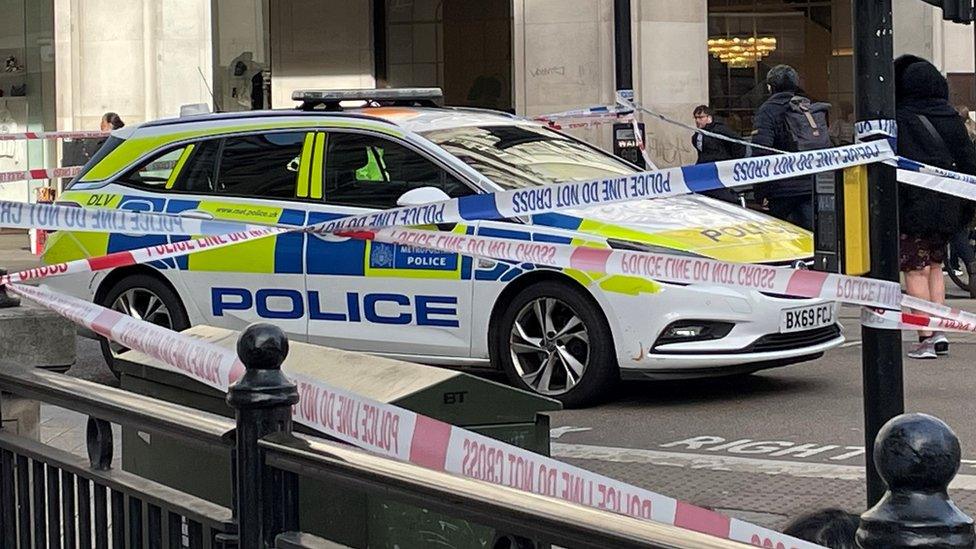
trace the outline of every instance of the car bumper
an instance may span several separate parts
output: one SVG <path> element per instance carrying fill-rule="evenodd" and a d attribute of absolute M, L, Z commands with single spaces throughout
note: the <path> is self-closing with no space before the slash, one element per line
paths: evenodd
<path fill-rule="evenodd" d="M 745 373 L 814 359 L 845 341 L 838 323 L 802 331 L 781 334 L 780 321 L 782 312 L 788 309 L 831 303 L 825 300 L 771 296 L 757 292 L 706 286 L 689 287 L 668 286 L 639 306 L 616 304 L 605 310 L 625 311 L 624 316 L 618 316 L 613 320 L 618 363 L 622 378 L 663 378 L 700 377 Z M 723 337 L 710 340 L 660 344 L 659 339 L 668 325 L 681 320 L 731 323 L 734 327 Z M 647 311 L 662 311 L 649 320 Z M 835 320 L 837 316 L 837 305 L 833 303 Z"/>

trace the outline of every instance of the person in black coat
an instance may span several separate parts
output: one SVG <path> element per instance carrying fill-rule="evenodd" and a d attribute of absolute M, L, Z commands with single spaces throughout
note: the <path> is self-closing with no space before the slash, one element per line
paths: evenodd
<path fill-rule="evenodd" d="M 949 170 L 976 175 L 976 150 L 969 140 L 964 121 L 948 101 L 948 83 L 934 65 L 916 56 L 903 56 L 895 60 L 896 119 L 898 128 L 897 153 L 909 159 Z M 945 258 L 946 244 L 957 233 L 972 222 L 975 204 L 962 198 L 906 184 L 899 184 L 900 269 L 905 275 L 906 291 L 910 295 L 938 303 L 945 302 L 945 286 L 941 266 Z M 931 358 L 948 353 L 948 341 L 943 333 L 919 331 L 919 342 L 908 352 L 910 358 Z"/>
<path fill-rule="evenodd" d="M 745 157 L 745 147 L 739 144 L 708 135 L 697 131 L 692 137 L 692 143 L 697 152 L 697 164 L 708 163 Z M 698 105 L 693 112 L 696 128 L 712 133 L 723 135 L 733 139 L 742 139 L 725 124 L 723 120 L 715 118 L 709 107 L 705 105 Z M 710 197 L 734 203 L 738 203 L 738 194 L 732 189 L 717 189 L 701 193 Z"/>
<path fill-rule="evenodd" d="M 800 95 L 799 76 L 796 70 L 787 65 L 777 65 L 767 73 L 767 86 L 771 95 L 756 111 L 753 124 L 756 129 L 752 142 L 757 145 L 768 147 L 782 151 L 795 151 L 796 146 L 787 126 L 786 117 L 791 99 L 796 95 Z M 770 215 L 783 219 L 809 230 L 813 230 L 813 175 L 774 181 L 761 185 L 756 190 L 756 199 L 768 201 Z M 751 151 L 753 156 L 773 154 L 771 151 L 755 148 Z"/>

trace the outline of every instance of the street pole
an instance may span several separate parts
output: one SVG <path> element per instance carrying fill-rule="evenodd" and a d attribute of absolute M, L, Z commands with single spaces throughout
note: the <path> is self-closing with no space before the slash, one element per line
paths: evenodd
<path fill-rule="evenodd" d="M 852 4 L 856 117 L 858 121 L 895 119 L 892 23 L 891 0 L 854 0 Z M 873 447 L 877 434 L 886 421 L 904 412 L 903 368 L 900 331 L 879 329 L 862 326 L 862 359 L 865 454 L 868 508 L 877 503 L 885 492 L 885 485 L 877 473 L 873 456 Z M 898 191 L 895 168 L 881 163 L 868 164 L 870 253 L 871 267 L 870 278 L 899 282 L 898 248 L 899 244 L 898 215 Z"/>
<path fill-rule="evenodd" d="M 631 0 L 614 0 L 614 29 L 615 51 L 615 82 L 617 90 L 633 90 L 632 52 L 631 7 Z"/>

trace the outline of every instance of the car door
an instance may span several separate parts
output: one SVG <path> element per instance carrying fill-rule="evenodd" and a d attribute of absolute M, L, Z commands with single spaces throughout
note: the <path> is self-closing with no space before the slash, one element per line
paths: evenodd
<path fill-rule="evenodd" d="M 302 130 L 291 130 L 230 136 L 196 142 L 175 180 L 166 207 L 167 212 L 260 224 L 304 225 L 307 220 L 307 211 L 297 200 L 298 182 L 308 170 L 312 155 L 310 144 L 315 134 Z M 266 321 L 275 323 L 292 338 L 304 341 L 307 336 L 306 294 L 304 268 L 304 236 L 300 233 L 287 233 L 213 250 L 196 253 L 176 259 L 187 307 L 195 307 L 208 324 L 240 330 L 251 322 Z"/>
<path fill-rule="evenodd" d="M 325 236 L 309 235 L 306 254 L 310 342 L 349 349 L 403 356 L 468 357 L 470 350 L 471 287 L 471 258 L 410 247 Z M 394 207 L 399 197 L 408 190 L 426 186 L 441 189 L 451 198 L 473 193 L 473 189 L 410 144 L 376 134 L 348 131 L 331 131 L 323 137 L 321 178 L 312 183 L 321 185 L 321 202 L 310 214 L 310 223 Z M 461 225 L 441 229 L 466 230 Z"/>

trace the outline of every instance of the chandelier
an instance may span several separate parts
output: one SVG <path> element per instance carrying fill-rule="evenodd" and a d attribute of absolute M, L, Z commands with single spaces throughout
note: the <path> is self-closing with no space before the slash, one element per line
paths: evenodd
<path fill-rule="evenodd" d="M 711 55 L 732 68 L 748 68 L 755 67 L 759 61 L 771 54 L 776 49 L 777 41 L 775 37 L 757 37 L 753 36 L 746 38 L 735 37 L 731 38 L 715 38 L 707 40 L 708 50 Z"/>

